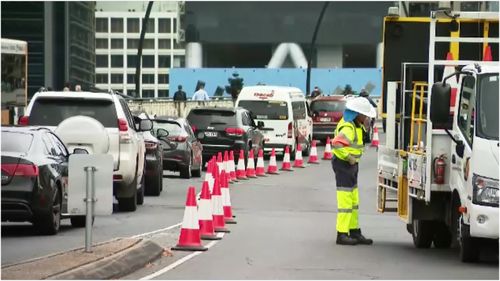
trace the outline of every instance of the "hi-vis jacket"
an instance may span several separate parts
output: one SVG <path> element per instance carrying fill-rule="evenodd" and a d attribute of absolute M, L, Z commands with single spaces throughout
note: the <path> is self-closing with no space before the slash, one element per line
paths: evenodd
<path fill-rule="evenodd" d="M 343 117 L 337 125 L 335 133 L 335 137 L 332 143 L 332 152 L 335 156 L 337 158 L 341 160 L 347 161 L 349 156 L 350 155 L 356 159 L 357 163 L 364 152 L 363 135 L 364 128 L 362 124 L 361 127 L 356 127 L 354 121 L 350 122 L 346 122 Z"/>

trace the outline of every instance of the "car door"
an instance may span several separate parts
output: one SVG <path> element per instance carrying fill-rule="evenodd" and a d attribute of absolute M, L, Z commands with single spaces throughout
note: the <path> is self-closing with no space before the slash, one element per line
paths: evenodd
<path fill-rule="evenodd" d="M 67 205 L 68 183 L 68 169 L 69 153 L 67 149 L 63 143 L 55 134 L 51 133 L 46 133 L 54 145 L 57 155 L 58 168 L 60 175 L 60 179 L 62 191 L 62 200 L 63 198 L 62 209 L 65 213 L 67 209 Z"/>
<path fill-rule="evenodd" d="M 185 120 L 184 124 L 184 128 L 188 135 L 188 141 L 190 144 L 193 154 L 194 157 L 193 162 L 197 165 L 202 165 L 203 162 L 202 157 L 202 145 L 198 139 L 196 137 L 188 120 Z"/>
<path fill-rule="evenodd" d="M 136 148 L 137 154 L 137 175 L 138 184 L 142 182 L 142 178 L 144 174 L 145 160 L 145 143 L 142 135 L 138 130 L 136 123 L 126 103 L 123 99 L 120 99 L 120 104 L 122 108 L 126 118 L 132 136 L 131 138 Z"/>

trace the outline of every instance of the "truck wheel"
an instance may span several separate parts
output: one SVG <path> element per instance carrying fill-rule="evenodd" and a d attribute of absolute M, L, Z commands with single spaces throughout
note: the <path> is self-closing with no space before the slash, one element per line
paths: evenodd
<path fill-rule="evenodd" d="M 470 236 L 470 230 L 469 226 L 464 224 L 461 218 L 459 223 L 460 227 L 459 233 L 460 237 L 459 241 L 460 247 L 460 258 L 462 262 L 477 262 L 479 259 L 480 250 L 478 241 Z"/>
<path fill-rule="evenodd" d="M 452 243 L 452 235 L 447 226 L 443 221 L 434 221 L 434 226 L 435 232 L 433 240 L 435 248 L 443 249 L 450 248 L 450 247 Z"/>
<path fill-rule="evenodd" d="M 427 220 L 420 220 L 414 219 L 412 223 L 413 227 L 412 236 L 414 244 L 416 248 L 428 248 L 431 246 L 433 239 L 434 234 L 433 229 L 433 221 Z"/>

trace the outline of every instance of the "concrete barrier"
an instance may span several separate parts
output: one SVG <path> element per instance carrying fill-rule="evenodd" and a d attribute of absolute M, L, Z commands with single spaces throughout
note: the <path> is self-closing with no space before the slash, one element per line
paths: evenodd
<path fill-rule="evenodd" d="M 176 101 L 168 100 L 163 101 L 159 100 L 132 100 L 128 102 L 129 107 L 132 112 L 145 112 L 150 115 L 165 116 L 175 116 L 184 118 L 188 115 L 190 110 L 194 108 L 203 107 L 234 107 L 234 102 L 231 100 L 222 100 L 200 101 L 184 101 L 180 102 Z"/>

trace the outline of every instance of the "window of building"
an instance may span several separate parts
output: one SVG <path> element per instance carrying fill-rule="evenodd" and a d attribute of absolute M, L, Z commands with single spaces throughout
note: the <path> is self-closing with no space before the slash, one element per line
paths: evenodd
<path fill-rule="evenodd" d="M 170 68 L 170 56 L 165 56 L 163 55 L 158 57 L 158 67 L 166 68 Z"/>
<path fill-rule="evenodd" d="M 114 33 L 123 33 L 124 28 L 123 27 L 123 18 L 111 18 L 111 32 Z"/>
<path fill-rule="evenodd" d="M 180 43 L 176 41 L 178 40 L 174 40 L 174 49 L 183 49 L 184 47 L 184 43 Z"/>
<path fill-rule="evenodd" d="M 127 48 L 130 49 L 138 49 L 139 41 L 139 39 L 127 39 Z"/>
<path fill-rule="evenodd" d="M 170 49 L 170 39 L 158 39 L 158 48 L 161 49 Z"/>
<path fill-rule="evenodd" d="M 154 96 L 154 90 L 142 90 L 142 97 L 145 98 L 153 98 Z"/>
<path fill-rule="evenodd" d="M 145 84 L 153 84 L 155 83 L 154 78 L 154 74 L 143 74 L 142 77 L 142 83 Z"/>
<path fill-rule="evenodd" d="M 183 56 L 174 56 L 174 62 L 173 67 L 184 67 L 185 65 L 185 57 Z"/>
<path fill-rule="evenodd" d="M 158 84 L 167 84 L 169 83 L 168 79 L 169 81 L 169 74 L 158 74 Z"/>
<path fill-rule="evenodd" d="M 108 82 L 108 74 L 96 74 L 96 84 L 107 84 Z"/>
<path fill-rule="evenodd" d="M 152 55 L 145 55 L 143 56 L 142 57 L 142 67 L 147 68 L 154 68 L 155 66 L 154 60 L 154 56 Z"/>
<path fill-rule="evenodd" d="M 162 97 L 167 98 L 169 97 L 169 90 L 158 90 L 158 97 Z"/>
<path fill-rule="evenodd" d="M 135 74 L 127 74 L 127 83 L 129 84 L 133 84 L 137 83 L 135 81 Z"/>
<path fill-rule="evenodd" d="M 130 68 L 135 68 L 137 63 L 137 55 L 127 55 L 127 67 Z"/>
<path fill-rule="evenodd" d="M 143 44 L 143 49 L 154 49 L 154 39 L 144 39 Z"/>
<path fill-rule="evenodd" d="M 111 83 L 114 84 L 122 84 L 123 82 L 123 74 L 111 74 Z"/>
<path fill-rule="evenodd" d="M 96 32 L 108 32 L 108 18 L 96 18 Z"/>
<path fill-rule="evenodd" d="M 108 56 L 106 55 L 96 55 L 96 67 L 108 67 Z"/>
<path fill-rule="evenodd" d="M 107 49 L 108 47 L 108 39 L 96 39 L 96 49 Z"/>
<path fill-rule="evenodd" d="M 114 49 L 123 49 L 124 46 L 123 39 L 111 39 L 111 48 Z"/>
<path fill-rule="evenodd" d="M 158 23 L 159 33 L 171 33 L 171 22 L 169 18 L 167 19 L 158 19 Z"/>
<path fill-rule="evenodd" d="M 111 55 L 111 67 L 123 67 L 123 56 L 121 55 Z"/>
<path fill-rule="evenodd" d="M 151 19 L 151 17 L 148 21 L 146 32 L 149 33 L 155 33 L 155 23 L 154 19 Z"/>
<path fill-rule="evenodd" d="M 130 33 L 138 33 L 140 32 L 139 25 L 139 19 L 135 18 L 128 18 L 127 21 L 127 32 Z"/>

